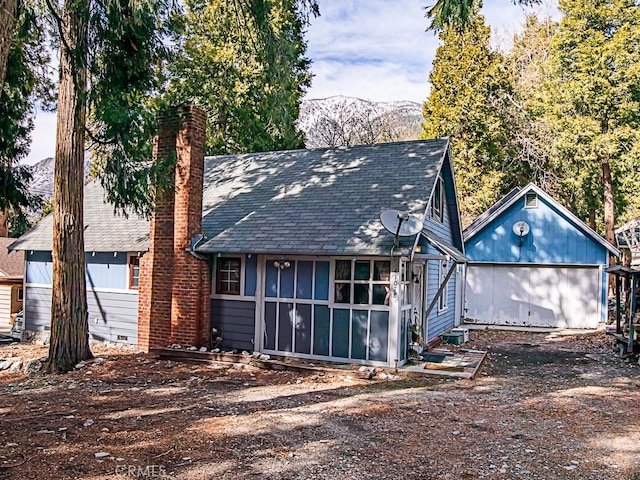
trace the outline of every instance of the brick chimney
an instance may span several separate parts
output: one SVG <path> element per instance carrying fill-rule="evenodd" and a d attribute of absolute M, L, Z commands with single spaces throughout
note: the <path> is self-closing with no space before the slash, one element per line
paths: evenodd
<path fill-rule="evenodd" d="M 202 232 L 202 201 L 204 166 L 204 148 L 206 117 L 203 111 L 192 105 L 171 108 L 159 116 L 159 132 L 154 145 L 154 160 L 175 156 L 175 190 L 157 194 L 151 221 L 149 251 L 140 258 L 140 277 L 138 319 L 138 346 L 146 351 L 155 347 L 164 347 L 169 344 L 178 343 L 183 346 L 200 346 L 208 344 L 210 300 L 210 275 L 207 263 L 191 255 L 188 251 L 192 239 Z"/>

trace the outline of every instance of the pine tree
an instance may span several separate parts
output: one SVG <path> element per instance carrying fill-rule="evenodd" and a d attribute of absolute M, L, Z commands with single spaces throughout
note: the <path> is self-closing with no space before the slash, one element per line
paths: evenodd
<path fill-rule="evenodd" d="M 568 165 L 582 201 L 578 206 L 580 216 L 590 218 L 595 225 L 597 218 L 603 218 L 605 238 L 615 245 L 614 229 L 616 209 L 625 209 L 625 192 L 637 189 L 637 174 L 640 163 L 639 149 L 640 133 L 640 12 L 634 0 L 562 0 L 559 6 L 564 15 L 552 43 L 552 51 L 555 69 L 554 80 L 550 83 L 548 96 L 550 117 L 559 133 L 555 148 L 561 160 Z"/>
<path fill-rule="evenodd" d="M 47 3 L 51 15 L 55 18 L 60 41 L 60 56 L 53 219 L 53 279 L 51 321 L 51 344 L 46 368 L 50 372 L 67 372 L 79 362 L 92 356 L 89 346 L 84 256 L 83 200 L 85 132 L 92 131 L 92 140 L 104 148 L 105 171 L 113 173 L 110 193 L 117 207 L 123 208 L 131 202 L 135 208 L 147 206 L 145 193 L 151 185 L 149 160 L 136 153 L 135 148 L 151 142 L 151 133 L 145 122 L 139 122 L 145 101 L 155 85 L 155 64 L 162 61 L 162 20 L 168 10 L 163 0 L 134 1 L 127 0 L 66 0 L 61 13 L 51 1 Z M 91 124 L 87 122 L 87 102 L 95 112 Z M 136 172 L 133 183 L 126 175 L 127 171 Z M 104 102 L 116 102 L 111 110 Z M 128 164 L 129 154 L 134 164 Z"/>
<path fill-rule="evenodd" d="M 172 67 L 172 79 L 169 98 L 175 103 L 187 100 L 194 101 L 208 113 L 207 154 L 236 153 L 298 148 L 303 146 L 303 136 L 295 127 L 301 98 L 310 82 L 309 61 L 304 56 L 306 48 L 302 30 L 308 15 L 307 7 L 317 13 L 316 3 L 290 0 L 210 0 L 206 2 L 189 0 L 184 18 L 184 48 L 180 57 Z"/>
<path fill-rule="evenodd" d="M 483 16 L 476 16 L 465 32 L 454 28 L 445 28 L 439 35 L 443 44 L 438 48 L 430 76 L 431 90 L 429 97 L 423 108 L 424 120 L 422 138 L 450 137 L 461 207 L 463 223 L 467 224 L 495 201 L 508 185 L 509 177 L 505 164 L 509 130 L 508 123 L 504 117 L 506 99 L 505 94 L 511 89 L 507 74 L 502 67 L 502 56 L 489 48 L 490 29 L 484 24 Z"/>

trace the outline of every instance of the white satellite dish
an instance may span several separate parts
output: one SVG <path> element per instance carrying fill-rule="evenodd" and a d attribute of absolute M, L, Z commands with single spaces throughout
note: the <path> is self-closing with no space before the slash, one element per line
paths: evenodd
<path fill-rule="evenodd" d="M 392 209 L 383 211 L 380 215 L 380 220 L 384 228 L 396 236 L 411 236 L 420 232 L 423 227 L 423 221 L 415 215 L 400 212 L 397 210 Z"/>
<path fill-rule="evenodd" d="M 518 221 L 513 224 L 513 225 L 512 229 L 514 233 L 515 234 L 520 237 L 524 237 L 525 236 L 529 233 L 530 229 L 529 225 L 524 221 Z"/>

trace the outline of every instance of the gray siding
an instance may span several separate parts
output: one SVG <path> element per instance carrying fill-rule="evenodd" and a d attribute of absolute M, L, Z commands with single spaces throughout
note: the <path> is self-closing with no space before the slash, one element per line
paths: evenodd
<path fill-rule="evenodd" d="M 223 343 L 219 346 L 224 349 L 233 349 L 253 351 L 254 347 L 253 341 L 255 330 L 255 302 L 251 301 L 230 300 L 224 299 L 211 299 L 211 326 L 217 328 L 222 331 Z"/>
<path fill-rule="evenodd" d="M 119 292 L 97 292 L 88 290 L 89 331 L 92 339 L 137 344 L 138 312 L 138 292 L 127 293 Z M 51 288 L 26 286 L 25 291 L 25 322 L 27 330 L 37 331 L 48 330 L 50 326 Z"/>

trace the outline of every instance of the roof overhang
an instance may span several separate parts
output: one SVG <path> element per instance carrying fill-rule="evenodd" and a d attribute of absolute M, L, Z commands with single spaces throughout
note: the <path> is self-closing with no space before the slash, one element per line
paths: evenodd
<path fill-rule="evenodd" d="M 467 263 L 471 260 L 456 248 L 448 244 L 446 240 L 436 234 L 425 227 L 420 234 L 439 251 L 446 256 L 450 257 L 456 263 Z"/>

